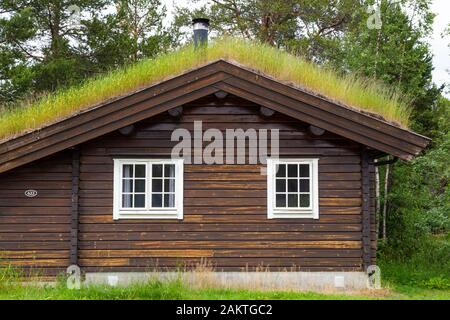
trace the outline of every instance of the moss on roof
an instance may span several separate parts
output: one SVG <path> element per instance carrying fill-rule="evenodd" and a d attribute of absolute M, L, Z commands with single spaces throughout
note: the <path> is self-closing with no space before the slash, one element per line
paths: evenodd
<path fill-rule="evenodd" d="M 2 112 L 0 116 L 0 141 L 54 123 L 102 102 L 143 88 L 219 59 L 234 61 L 246 67 L 256 70 L 280 81 L 289 83 L 347 106 L 381 116 L 385 120 L 407 128 L 410 112 L 410 108 L 400 94 L 375 81 L 363 80 L 352 75 L 340 76 L 335 71 L 327 69 L 267 45 L 234 38 L 222 38 L 213 42 L 200 54 L 190 45 L 173 52 L 161 55 L 154 59 L 147 59 L 126 68 L 116 70 L 104 75 L 87 80 L 80 85 L 61 90 Z"/>

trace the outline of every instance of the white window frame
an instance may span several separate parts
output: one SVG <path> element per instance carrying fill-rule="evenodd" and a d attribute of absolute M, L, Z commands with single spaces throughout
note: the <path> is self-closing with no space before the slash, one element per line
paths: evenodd
<path fill-rule="evenodd" d="M 114 162 L 113 205 L 113 220 L 124 219 L 183 219 L 183 183 L 184 179 L 183 175 L 184 167 L 184 159 L 139 159 L 117 158 Z M 154 208 L 150 207 L 151 189 L 152 180 L 151 169 L 152 164 L 175 164 L 175 208 Z M 146 192 L 145 190 L 146 200 L 145 208 L 122 208 L 122 174 L 123 166 L 129 164 L 146 164 Z"/>
<path fill-rule="evenodd" d="M 318 173 L 318 159 L 314 158 L 294 159 L 287 158 L 285 159 L 267 159 L 267 199 L 268 217 L 269 219 L 284 218 L 308 218 L 319 219 L 319 196 Z M 311 193 L 310 206 L 309 208 L 275 208 L 275 197 L 276 167 L 278 164 L 306 164 L 310 165 L 310 189 Z"/>

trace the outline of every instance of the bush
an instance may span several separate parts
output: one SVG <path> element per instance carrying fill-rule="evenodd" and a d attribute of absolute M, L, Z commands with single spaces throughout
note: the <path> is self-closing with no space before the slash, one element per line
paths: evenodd
<path fill-rule="evenodd" d="M 383 248 L 388 250 L 400 257 L 410 257 L 421 248 L 425 238 L 432 234 L 440 234 L 450 232 L 450 168 L 448 161 L 450 154 L 450 102 L 444 99 L 436 113 L 439 120 L 439 132 L 434 139 L 433 144 L 425 154 L 408 163 L 399 163 L 394 166 L 392 176 L 392 185 L 387 199 L 389 206 L 387 225 L 388 241 Z"/>
<path fill-rule="evenodd" d="M 421 245 L 418 248 L 410 257 L 402 256 L 393 250 L 391 246 L 381 246 L 379 263 L 383 279 L 397 285 L 404 285 L 429 289 L 440 289 L 445 290 L 450 289 L 450 233 L 445 236 L 436 236 L 422 237 Z"/>
<path fill-rule="evenodd" d="M 442 277 L 434 277 L 427 280 L 423 280 L 419 285 L 420 286 L 429 289 L 436 289 L 445 290 L 450 289 L 450 280 L 449 278 L 445 278 L 441 276 Z"/>

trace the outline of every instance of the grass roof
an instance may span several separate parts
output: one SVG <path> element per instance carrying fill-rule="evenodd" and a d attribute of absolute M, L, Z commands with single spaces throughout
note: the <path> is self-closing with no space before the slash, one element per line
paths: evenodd
<path fill-rule="evenodd" d="M 260 43 L 232 38 L 223 38 L 213 42 L 200 53 L 190 45 L 173 52 L 161 55 L 154 59 L 147 59 L 126 68 L 119 69 L 98 77 L 87 80 L 82 84 L 46 95 L 37 100 L 28 102 L 0 113 L 0 141 L 56 122 L 111 98 L 117 97 L 140 89 L 219 59 L 237 62 L 242 65 L 268 75 L 280 81 L 288 82 L 309 91 L 350 107 L 379 115 L 386 120 L 407 128 L 410 112 L 410 108 L 401 95 L 375 81 L 363 80 L 352 75 L 342 76 L 332 70 L 324 68 L 278 49 Z"/>

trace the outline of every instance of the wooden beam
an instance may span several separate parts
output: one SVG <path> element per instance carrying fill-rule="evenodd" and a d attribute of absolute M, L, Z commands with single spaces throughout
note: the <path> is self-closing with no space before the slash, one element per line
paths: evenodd
<path fill-rule="evenodd" d="M 223 98 L 227 97 L 228 93 L 224 91 L 219 91 L 214 94 L 218 99 L 225 99 Z"/>
<path fill-rule="evenodd" d="M 230 62 L 223 61 L 218 66 L 224 71 L 236 77 L 253 83 L 285 96 L 292 98 L 308 105 L 310 109 L 319 109 L 326 112 L 351 121 L 355 124 L 359 124 L 376 130 L 384 135 L 388 135 L 395 138 L 400 138 L 400 142 L 412 144 L 419 146 L 423 149 L 428 145 L 431 139 L 387 122 L 371 115 L 330 101 L 324 98 L 298 89 L 294 87 L 267 77 L 261 74 L 255 76 L 255 72 L 242 66 L 239 66 Z"/>
<path fill-rule="evenodd" d="M 168 92 L 176 89 L 185 87 L 190 84 L 209 78 L 220 72 L 217 67 L 220 61 L 216 61 L 198 69 L 196 69 L 158 84 L 116 99 L 110 100 L 88 111 L 80 113 L 74 116 L 58 122 L 40 130 L 31 132 L 5 142 L 0 144 L 0 154 L 8 153 L 15 149 L 18 149 L 34 141 L 43 139 L 52 135 L 57 134 L 70 128 L 75 128 L 87 122 L 91 122 L 97 118 L 100 118 L 118 110 L 122 109 L 126 106 L 134 105 L 139 102 L 151 99 Z"/>
<path fill-rule="evenodd" d="M 236 95 L 255 103 L 274 109 L 279 112 L 297 119 L 304 122 L 310 123 L 334 133 L 367 146 L 389 153 L 405 160 L 410 160 L 414 155 L 409 152 L 405 152 L 397 147 L 392 146 L 372 137 L 373 132 L 362 134 L 349 129 L 349 123 L 343 119 L 333 118 L 324 120 L 322 115 L 317 114 L 312 115 L 311 107 L 300 102 L 296 101 L 272 91 L 253 85 L 248 82 L 234 78 L 231 78 L 215 85 L 219 89 L 229 91 L 231 94 Z M 370 127 L 365 129 L 370 130 Z"/>
<path fill-rule="evenodd" d="M 70 246 L 70 265 L 78 265 L 78 238 L 79 216 L 79 186 L 80 164 L 80 151 L 78 147 L 74 147 L 72 154 L 72 180 L 71 203 L 71 211 Z"/>
<path fill-rule="evenodd" d="M 367 270 L 367 267 L 371 265 L 371 225 L 370 202 L 370 167 L 369 169 L 370 158 L 368 153 L 365 147 L 361 155 L 361 166 L 362 188 L 362 232 L 363 254 L 363 262 L 364 270 Z"/>
<path fill-rule="evenodd" d="M 272 116 L 275 112 L 273 109 L 267 108 L 263 106 L 260 107 L 260 112 L 263 116 L 268 117 Z"/>
<path fill-rule="evenodd" d="M 173 117 L 177 118 L 181 117 L 183 112 L 183 107 L 181 106 L 179 106 L 168 110 L 168 114 Z"/>
<path fill-rule="evenodd" d="M 214 93 L 219 90 L 210 85 L 222 80 L 226 75 L 222 73 L 215 73 L 213 75 L 189 84 L 189 89 L 177 88 L 170 92 L 157 96 L 150 100 L 146 100 L 132 105 L 126 108 L 121 108 L 108 114 L 104 115 L 99 119 L 88 120 L 76 127 L 72 127 L 64 132 L 64 134 L 60 133 L 51 135 L 47 138 L 38 139 L 27 146 L 21 147 L 20 153 L 16 150 L 0 156 L 0 173 L 41 158 L 47 155 L 52 154 L 110 132 L 166 111 L 170 109 Z M 93 122 L 99 122 L 94 125 Z M 123 101 L 120 101 L 122 106 Z"/>
<path fill-rule="evenodd" d="M 135 126 L 134 125 L 130 125 L 119 129 L 119 131 L 122 135 L 127 136 L 131 135 L 134 131 L 135 130 Z"/>
<path fill-rule="evenodd" d="M 308 127 L 308 131 L 315 136 L 320 136 L 324 134 L 325 132 L 325 130 L 321 128 L 311 125 Z"/>
<path fill-rule="evenodd" d="M 294 99 L 287 96 L 268 87 L 264 87 L 246 80 L 235 77 L 231 77 L 223 81 L 237 88 L 248 92 L 259 97 L 264 97 L 277 104 L 283 105 L 294 111 L 303 113 L 302 117 L 303 121 L 316 126 L 330 131 L 360 143 L 380 150 L 385 151 L 402 158 L 412 158 L 414 154 L 418 154 L 423 148 L 403 142 L 401 136 L 391 136 L 386 134 L 377 128 L 373 128 L 340 116 Z M 279 111 L 275 106 L 275 110 Z"/>
<path fill-rule="evenodd" d="M 0 173 L 17 167 L 121 128 L 202 97 L 221 91 L 236 95 L 265 107 L 298 119 L 373 148 L 407 160 L 420 153 L 431 140 L 407 130 L 394 126 L 379 119 L 302 91 L 228 62 L 219 60 L 182 75 L 105 103 L 96 107 L 41 129 L 0 144 Z"/>

